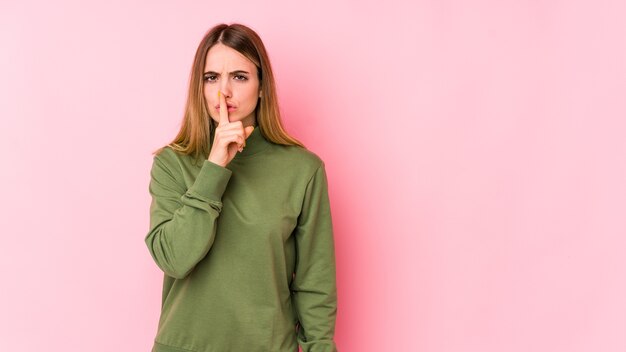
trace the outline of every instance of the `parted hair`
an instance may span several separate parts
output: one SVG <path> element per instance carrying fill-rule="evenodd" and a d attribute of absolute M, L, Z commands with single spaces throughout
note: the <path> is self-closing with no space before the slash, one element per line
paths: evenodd
<path fill-rule="evenodd" d="M 277 97 L 275 82 L 268 55 L 260 37 L 254 30 L 242 24 L 234 23 L 229 25 L 225 24 L 216 25 L 207 32 L 197 48 L 190 75 L 188 95 L 183 118 L 179 132 L 171 142 L 152 153 L 157 155 L 167 146 L 178 152 L 198 158 L 208 158 L 214 130 L 217 126 L 216 122 L 210 117 L 204 96 L 204 84 L 203 75 L 207 54 L 210 48 L 219 42 L 239 52 L 256 65 L 260 86 L 261 96 L 258 100 L 255 111 L 257 127 L 265 138 L 274 143 L 284 145 L 295 145 L 305 148 L 302 143 L 288 134 L 282 124 Z"/>

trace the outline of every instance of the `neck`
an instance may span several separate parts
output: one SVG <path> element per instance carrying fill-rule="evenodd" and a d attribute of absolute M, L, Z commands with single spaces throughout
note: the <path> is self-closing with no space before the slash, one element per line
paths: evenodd
<path fill-rule="evenodd" d="M 253 113 L 246 117 L 241 120 L 244 128 L 248 126 L 252 126 L 256 127 L 257 126 L 256 117 L 256 111 L 253 112 Z"/>

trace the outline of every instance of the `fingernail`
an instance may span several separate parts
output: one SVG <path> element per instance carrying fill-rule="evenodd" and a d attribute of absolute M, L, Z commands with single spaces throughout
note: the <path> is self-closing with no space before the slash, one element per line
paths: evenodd
<path fill-rule="evenodd" d="M 218 90 L 218 99 L 220 99 L 220 94 L 221 94 L 220 90 Z"/>

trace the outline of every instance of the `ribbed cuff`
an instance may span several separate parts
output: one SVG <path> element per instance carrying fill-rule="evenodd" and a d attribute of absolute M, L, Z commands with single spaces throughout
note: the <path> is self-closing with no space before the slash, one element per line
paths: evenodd
<path fill-rule="evenodd" d="M 194 183 L 186 192 L 205 200 L 220 201 L 232 174 L 232 171 L 226 168 L 216 164 L 208 160 L 205 160 L 201 169 L 200 170 Z"/>

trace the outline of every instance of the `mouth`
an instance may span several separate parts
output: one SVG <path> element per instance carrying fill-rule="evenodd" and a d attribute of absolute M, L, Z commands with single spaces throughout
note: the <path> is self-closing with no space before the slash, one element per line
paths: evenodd
<path fill-rule="evenodd" d="M 236 110 L 236 107 L 232 105 L 228 104 L 227 105 L 227 109 L 229 112 L 232 111 Z M 215 106 L 216 110 L 220 110 L 220 106 L 219 104 Z"/>

